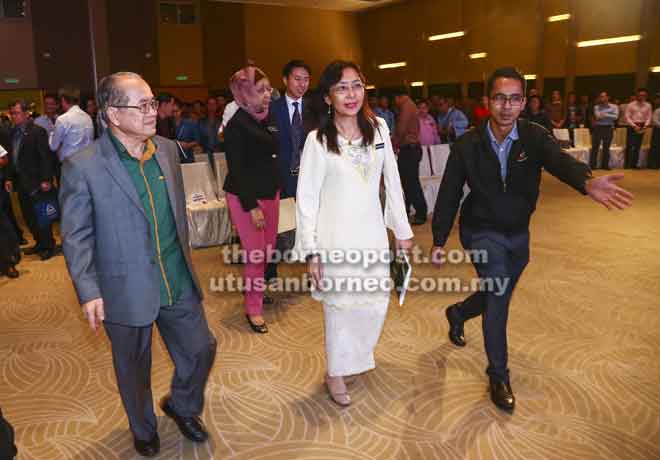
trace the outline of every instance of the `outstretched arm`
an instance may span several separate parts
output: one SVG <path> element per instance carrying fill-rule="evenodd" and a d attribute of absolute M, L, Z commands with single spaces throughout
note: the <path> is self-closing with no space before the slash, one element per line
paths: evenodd
<path fill-rule="evenodd" d="M 625 176 L 622 172 L 591 179 L 586 182 L 585 188 L 587 193 L 590 198 L 606 207 L 609 210 L 617 209 L 622 210 L 631 206 L 634 198 L 633 194 L 618 186 L 616 182 L 620 181 Z"/>

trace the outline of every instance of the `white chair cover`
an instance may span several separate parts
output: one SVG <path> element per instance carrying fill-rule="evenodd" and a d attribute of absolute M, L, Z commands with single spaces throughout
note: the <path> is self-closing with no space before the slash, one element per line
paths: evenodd
<path fill-rule="evenodd" d="M 556 139 L 561 142 L 570 142 L 570 138 L 569 131 L 568 129 L 560 129 L 554 128 L 553 130 L 553 134 Z"/>
<path fill-rule="evenodd" d="M 591 136 L 588 128 L 575 128 L 574 131 L 574 147 L 577 148 L 587 149 L 591 149 Z"/>
<path fill-rule="evenodd" d="M 420 177 L 442 176 L 449 156 L 450 148 L 449 144 L 437 144 L 439 145 L 425 146 L 422 147 L 422 159 L 420 163 L 419 173 Z"/>
<path fill-rule="evenodd" d="M 181 165 L 186 199 L 186 207 L 190 239 L 190 243 L 193 248 L 214 246 L 228 242 L 231 236 L 231 226 L 228 208 L 224 199 L 217 199 L 215 181 L 212 176 L 211 169 L 208 161 Z"/>

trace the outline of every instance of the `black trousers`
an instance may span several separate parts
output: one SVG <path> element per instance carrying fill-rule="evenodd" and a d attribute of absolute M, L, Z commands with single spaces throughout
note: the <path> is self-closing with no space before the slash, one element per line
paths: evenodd
<path fill-rule="evenodd" d="M 44 226 L 39 226 L 37 223 L 37 217 L 35 208 L 36 202 L 35 196 L 21 190 L 18 190 L 18 198 L 22 213 L 28 227 L 36 242 L 37 247 L 41 250 L 49 250 L 55 248 L 55 243 L 52 230 L 52 224 Z"/>
<path fill-rule="evenodd" d="M 11 195 L 5 191 L 4 186 L 0 180 L 0 185 L 3 185 L 0 189 L 0 212 L 4 212 L 7 218 L 9 219 L 19 241 L 23 239 L 23 231 L 19 224 L 14 212 L 11 202 Z"/>
<path fill-rule="evenodd" d="M 639 158 L 639 154 L 643 138 L 643 133 L 637 133 L 632 127 L 628 127 L 627 136 L 627 145 L 625 157 L 625 163 L 624 167 L 627 169 L 634 168 L 638 167 Z"/>
<path fill-rule="evenodd" d="M 507 328 L 509 306 L 515 286 L 529 261 L 529 233 L 525 232 L 514 235 L 507 235 L 492 231 L 481 231 L 477 232 L 461 227 L 460 231 L 462 244 L 465 249 L 482 251 L 486 256 L 485 260 L 473 259 L 475 268 L 483 283 L 480 291 L 474 293 L 458 306 L 458 311 L 465 321 L 481 314 L 485 348 L 488 360 L 487 374 L 492 381 L 509 382 Z M 494 283 L 490 287 L 487 283 Z"/>
<path fill-rule="evenodd" d="M 424 197 L 419 177 L 419 166 L 422 156 L 422 150 L 420 144 L 408 144 L 401 147 L 398 156 L 398 166 L 405 198 L 406 210 L 408 211 L 411 205 L 413 206 L 417 217 L 426 218 L 428 213 L 427 204 Z"/>
<path fill-rule="evenodd" d="M 649 168 L 656 169 L 660 168 L 660 128 L 654 126 L 652 134 L 651 148 L 649 153 L 648 166 Z"/>
<path fill-rule="evenodd" d="M 591 169 L 596 169 L 600 167 L 609 168 L 610 151 L 610 147 L 613 137 L 613 133 L 614 131 L 612 126 L 603 126 L 597 125 L 593 128 L 592 137 L 592 147 L 590 157 L 590 165 Z M 603 149 L 602 166 L 598 164 L 598 153 L 602 142 Z"/>
<path fill-rule="evenodd" d="M 171 405 L 178 414 L 185 417 L 197 416 L 202 413 L 204 401 L 204 389 L 215 358 L 217 343 L 208 326 L 200 299 L 194 291 L 190 290 L 173 306 L 161 307 L 156 323 L 175 367 L 174 374 L 171 383 Z M 157 423 L 154 411 L 151 385 L 152 343 L 152 325 L 141 327 L 134 327 L 111 323 L 104 323 L 104 327 L 111 343 L 114 367 L 120 394 L 129 422 L 130 428 L 135 438 L 141 440 L 151 440 L 157 430 Z"/>

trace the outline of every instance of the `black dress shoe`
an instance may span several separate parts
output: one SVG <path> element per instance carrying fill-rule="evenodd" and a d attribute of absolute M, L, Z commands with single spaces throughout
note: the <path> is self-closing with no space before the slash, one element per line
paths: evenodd
<path fill-rule="evenodd" d="M 249 324 L 253 331 L 259 333 L 263 334 L 268 333 L 268 328 L 266 324 L 264 323 L 259 325 L 252 322 L 252 321 L 249 315 L 246 315 L 246 318 Z"/>
<path fill-rule="evenodd" d="M 458 304 L 450 305 L 446 310 L 446 316 L 449 323 L 449 333 L 448 333 L 450 341 L 455 345 L 459 347 L 463 347 L 467 345 L 466 344 L 464 333 L 464 321 L 460 315 L 456 308 Z"/>
<path fill-rule="evenodd" d="M 33 255 L 38 253 L 41 252 L 41 249 L 36 245 L 33 246 L 28 248 L 26 248 L 22 250 L 25 255 Z"/>
<path fill-rule="evenodd" d="M 174 420 L 184 437 L 193 442 L 200 443 L 207 441 L 208 437 L 208 433 L 205 428 L 203 423 L 199 417 L 184 417 L 177 414 L 171 406 L 169 397 L 164 397 L 161 403 L 161 407 L 165 414 Z"/>
<path fill-rule="evenodd" d="M 12 267 L 7 268 L 5 272 L 4 273 L 7 277 L 12 278 L 14 279 L 19 277 L 19 273 L 14 266 L 10 266 Z"/>
<path fill-rule="evenodd" d="M 152 439 L 148 441 L 141 441 L 143 440 L 134 439 L 134 448 L 141 456 L 146 457 L 152 457 L 156 456 L 159 452 L 160 448 L 160 441 L 157 432 Z"/>
<path fill-rule="evenodd" d="M 48 260 L 56 255 L 56 250 L 54 249 L 48 249 L 39 252 L 39 256 L 42 261 L 44 261 Z"/>
<path fill-rule="evenodd" d="M 508 412 L 513 412 L 515 405 L 515 398 L 509 383 L 490 381 L 490 394 L 492 402 L 499 408 Z"/>
<path fill-rule="evenodd" d="M 410 220 L 410 224 L 414 226 L 417 226 L 422 225 L 426 223 L 426 218 L 422 217 L 419 217 L 415 216 Z"/>
<path fill-rule="evenodd" d="M 28 244 L 28 242 L 24 237 L 20 237 L 20 241 L 19 242 L 20 246 L 23 246 Z"/>

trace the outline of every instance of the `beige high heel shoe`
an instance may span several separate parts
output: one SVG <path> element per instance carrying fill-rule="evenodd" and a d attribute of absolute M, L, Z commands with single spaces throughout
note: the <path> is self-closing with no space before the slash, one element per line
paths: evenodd
<path fill-rule="evenodd" d="M 345 407 L 349 406 L 351 403 L 351 399 L 342 376 L 336 377 L 331 377 L 326 375 L 326 385 L 328 389 L 330 396 L 333 401 L 340 406 Z"/>

